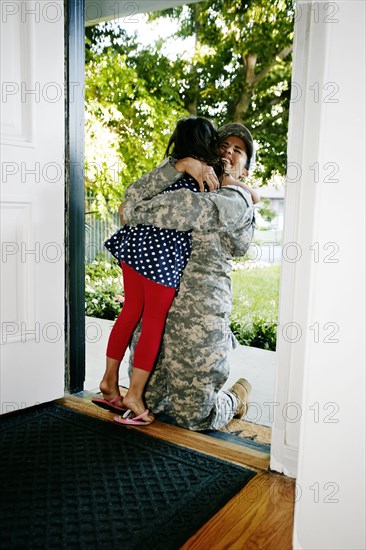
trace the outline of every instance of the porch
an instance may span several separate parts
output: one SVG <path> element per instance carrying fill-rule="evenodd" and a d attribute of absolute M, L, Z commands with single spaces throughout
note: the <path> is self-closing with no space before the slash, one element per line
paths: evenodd
<path fill-rule="evenodd" d="M 252 386 L 252 390 L 250 399 L 251 405 L 245 420 L 264 426 L 271 427 L 273 422 L 273 407 L 276 365 L 276 352 L 239 345 L 230 355 L 230 375 L 223 389 L 231 387 L 241 376 L 248 379 Z M 113 321 L 90 317 L 86 317 L 86 373 L 84 390 L 93 393 L 99 393 L 99 385 L 105 366 L 105 352 L 110 332 L 113 325 Z M 121 366 L 119 382 L 120 386 L 128 387 L 129 380 L 127 368 L 128 369 L 129 354 L 127 350 Z"/>

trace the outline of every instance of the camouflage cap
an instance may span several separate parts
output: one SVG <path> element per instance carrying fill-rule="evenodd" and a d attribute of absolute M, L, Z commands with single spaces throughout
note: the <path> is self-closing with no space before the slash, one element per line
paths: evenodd
<path fill-rule="evenodd" d="M 252 168 L 254 163 L 255 151 L 254 147 L 253 138 L 251 134 L 247 128 L 243 124 L 237 123 L 229 123 L 224 125 L 218 129 L 218 138 L 220 142 L 227 137 L 232 136 L 237 136 L 243 140 L 247 149 L 248 159 L 247 166 L 248 170 Z"/>

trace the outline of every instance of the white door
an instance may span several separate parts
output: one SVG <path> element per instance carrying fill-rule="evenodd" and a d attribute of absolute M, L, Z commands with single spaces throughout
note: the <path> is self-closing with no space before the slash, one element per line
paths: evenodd
<path fill-rule="evenodd" d="M 64 321 L 64 172 L 65 129 L 64 122 L 64 10 L 63 1 L 42 2 L 30 0 L 1 2 L 1 103 L 1 186 L 0 205 L 1 227 L 1 251 L 0 414 L 9 412 L 62 397 L 64 392 L 64 344 L 65 340 Z"/>

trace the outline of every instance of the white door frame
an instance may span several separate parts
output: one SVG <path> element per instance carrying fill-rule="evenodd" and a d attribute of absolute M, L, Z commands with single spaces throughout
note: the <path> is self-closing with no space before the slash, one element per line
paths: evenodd
<path fill-rule="evenodd" d="M 279 323 L 277 337 L 277 364 L 274 403 L 274 422 L 272 428 L 271 457 L 271 469 L 296 478 L 298 454 L 298 443 L 301 415 L 301 397 L 303 378 L 304 348 L 303 318 L 308 305 L 300 298 L 308 296 L 304 289 L 309 285 L 310 254 L 303 244 L 311 239 L 314 211 L 306 212 L 308 218 L 304 220 L 304 194 L 301 192 L 307 176 L 303 171 L 304 129 L 309 112 L 309 97 L 307 93 L 309 74 L 308 62 L 310 35 L 311 4 L 301 4 L 297 6 L 294 36 L 292 82 L 287 151 L 288 165 L 286 185 L 283 240 L 283 257 L 281 268 L 279 310 Z M 321 65 L 324 51 L 319 47 L 319 62 Z M 314 135 L 318 135 L 314 127 Z"/>

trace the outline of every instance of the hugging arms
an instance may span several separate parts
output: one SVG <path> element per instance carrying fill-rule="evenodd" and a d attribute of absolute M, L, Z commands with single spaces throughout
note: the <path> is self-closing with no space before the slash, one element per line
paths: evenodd
<path fill-rule="evenodd" d="M 254 220 L 252 201 L 249 193 L 237 187 L 225 187 L 209 193 L 195 193 L 185 190 L 159 194 L 181 175 L 167 158 L 160 166 L 136 182 L 127 190 L 124 208 L 125 222 L 132 225 L 143 223 L 192 232 L 192 253 L 183 275 L 179 291 L 168 314 L 162 346 L 153 372 L 147 386 L 146 399 L 148 407 L 156 413 L 163 412 L 172 415 L 179 425 L 195 430 L 218 429 L 234 418 L 237 404 L 231 392 L 221 390 L 229 374 L 228 352 L 236 346 L 235 338 L 230 330 L 231 295 L 230 264 L 227 258 L 245 255 L 252 237 Z M 134 351 L 139 334 L 138 328 L 132 340 L 130 365 L 132 367 Z"/>

